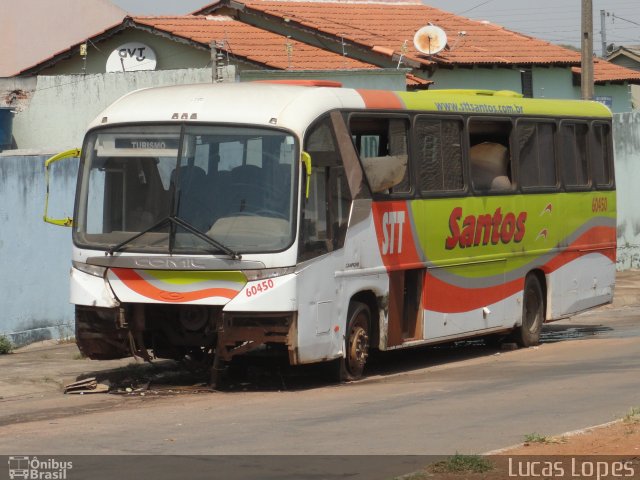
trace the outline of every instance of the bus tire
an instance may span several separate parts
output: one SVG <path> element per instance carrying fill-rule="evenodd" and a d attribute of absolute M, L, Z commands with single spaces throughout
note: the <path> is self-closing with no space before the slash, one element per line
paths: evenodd
<path fill-rule="evenodd" d="M 352 381 L 362 378 L 364 370 L 369 353 L 369 339 L 371 320 L 370 308 L 364 303 L 354 301 L 349 304 L 347 327 L 344 338 L 344 355 L 340 360 L 339 364 L 341 381 Z"/>
<path fill-rule="evenodd" d="M 522 317 L 522 325 L 515 330 L 515 341 L 522 347 L 529 347 L 539 344 L 540 336 L 545 313 L 543 292 L 538 278 L 533 274 L 529 274 L 526 278 L 524 287 Z"/>

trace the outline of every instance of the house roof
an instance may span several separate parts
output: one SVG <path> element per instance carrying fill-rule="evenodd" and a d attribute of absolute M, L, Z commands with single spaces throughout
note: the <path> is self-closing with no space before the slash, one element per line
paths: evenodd
<path fill-rule="evenodd" d="M 615 64 L 605 60 L 599 59 L 594 59 L 594 84 L 619 83 L 627 82 L 633 84 L 640 84 L 640 72 L 624 67 Z M 582 70 L 578 67 L 573 67 L 572 72 L 576 75 L 580 75 Z"/>
<path fill-rule="evenodd" d="M 373 69 L 378 67 L 371 64 L 315 47 L 287 37 L 237 21 L 227 16 L 216 15 L 206 16 L 146 17 L 134 17 L 133 21 L 140 26 L 146 26 L 179 37 L 191 40 L 208 47 L 212 41 L 220 42 L 220 48 L 232 55 L 270 68 L 286 70 L 288 69 L 299 70 L 313 69 L 317 70 L 362 69 Z"/>
<path fill-rule="evenodd" d="M 443 66 L 500 65 L 579 65 L 580 53 L 541 40 L 510 31 L 500 26 L 473 20 L 447 12 L 413 1 L 378 2 L 366 1 L 326 1 L 220 0 L 215 3 L 197 11 L 196 14 L 206 14 L 223 7 L 227 7 L 268 17 L 291 26 L 322 33 L 380 53 L 398 56 L 402 54 L 405 59 L 424 66 L 436 64 Z M 413 46 L 413 34 L 421 27 L 430 23 L 439 26 L 447 33 L 449 47 L 436 55 L 428 56 L 421 53 Z"/>
<path fill-rule="evenodd" d="M 357 69 L 376 69 L 374 65 L 312 46 L 263 29 L 258 28 L 221 15 L 199 16 L 126 17 L 123 22 L 95 34 L 91 39 L 94 43 L 110 37 L 127 28 L 138 28 L 157 34 L 161 34 L 177 40 L 185 40 L 207 50 L 212 42 L 217 41 L 220 45 L 219 49 L 224 50 L 230 55 L 267 68 L 302 70 L 307 69 L 324 70 Z M 61 60 L 72 56 L 79 50 L 80 42 L 18 73 L 31 74 L 37 73 Z"/>
<path fill-rule="evenodd" d="M 640 63 L 640 45 L 636 45 L 632 46 L 620 46 L 609 55 L 606 59 L 610 61 L 620 56 L 627 57 L 639 63 Z"/>

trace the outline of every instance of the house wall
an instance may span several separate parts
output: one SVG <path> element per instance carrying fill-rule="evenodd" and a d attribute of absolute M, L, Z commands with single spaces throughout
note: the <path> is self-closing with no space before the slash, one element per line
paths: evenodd
<path fill-rule="evenodd" d="M 640 62 L 624 55 L 620 55 L 608 61 L 620 66 L 628 68 L 633 70 L 640 71 Z"/>
<path fill-rule="evenodd" d="M 181 43 L 162 36 L 156 35 L 137 29 L 128 29 L 96 45 L 89 43 L 86 62 L 78 55 L 57 63 L 52 67 L 39 73 L 46 76 L 60 75 L 89 74 L 105 73 L 107 59 L 112 52 L 124 44 L 130 42 L 140 42 L 146 44 L 154 50 L 157 61 L 156 70 L 191 69 L 204 68 L 210 65 L 210 51 L 198 48 L 192 44 Z"/>
<path fill-rule="evenodd" d="M 470 89 L 511 90 L 521 93 L 522 89 L 520 73 L 520 69 L 502 68 L 484 68 L 474 67 L 472 68 L 439 69 L 429 78 L 436 83 L 429 88 L 433 90 L 457 88 Z M 532 74 L 534 98 L 577 99 L 581 98 L 580 87 L 573 84 L 573 75 L 569 67 L 553 67 L 547 68 L 533 67 Z M 596 96 L 606 96 L 612 99 L 612 112 L 617 113 L 632 111 L 631 93 L 628 85 L 611 85 L 596 85 L 595 90 Z"/>
<path fill-rule="evenodd" d="M 325 70 L 284 71 L 265 70 L 239 71 L 239 77 L 240 81 L 277 80 L 284 79 L 327 80 L 340 82 L 344 88 L 355 88 L 385 90 L 406 90 L 406 74 L 410 72 L 410 69 L 393 69 L 365 70 L 339 70 L 329 71 Z"/>

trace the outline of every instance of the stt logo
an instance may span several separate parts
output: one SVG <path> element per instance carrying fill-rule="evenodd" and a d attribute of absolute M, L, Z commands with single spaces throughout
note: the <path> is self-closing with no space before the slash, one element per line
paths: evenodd
<path fill-rule="evenodd" d="M 392 211 L 390 212 L 385 212 L 382 219 L 382 230 L 383 236 L 382 253 L 383 255 L 392 254 L 398 254 L 402 253 L 402 246 L 403 228 L 405 220 L 405 211 Z"/>

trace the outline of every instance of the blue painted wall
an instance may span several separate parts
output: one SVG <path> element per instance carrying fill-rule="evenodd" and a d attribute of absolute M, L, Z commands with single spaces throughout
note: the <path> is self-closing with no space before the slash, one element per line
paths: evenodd
<path fill-rule="evenodd" d="M 68 302 L 69 294 L 68 283 L 71 253 L 71 229 L 45 224 L 42 219 L 45 195 L 44 162 L 47 156 L 0 156 L 0 334 L 10 334 L 10 338 L 18 345 L 37 340 L 73 336 L 73 310 Z M 73 202 L 78 164 L 76 159 L 54 165 L 50 211 L 52 215 L 72 216 Z"/>

